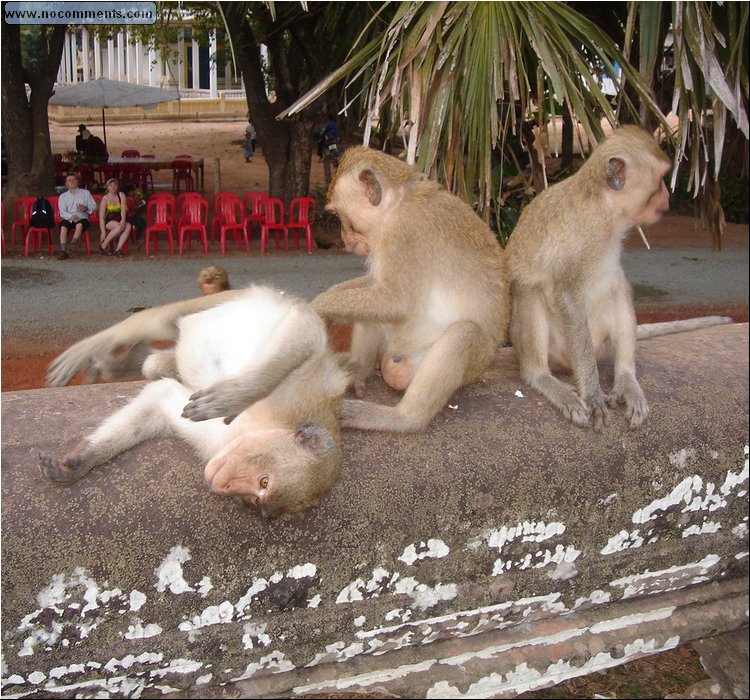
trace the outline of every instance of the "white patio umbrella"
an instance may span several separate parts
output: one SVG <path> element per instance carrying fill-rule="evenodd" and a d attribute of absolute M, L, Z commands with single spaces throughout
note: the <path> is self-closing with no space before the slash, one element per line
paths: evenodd
<path fill-rule="evenodd" d="M 159 103 L 181 99 L 177 90 L 159 88 L 103 78 L 91 81 L 83 82 L 57 88 L 48 104 L 73 107 L 86 107 L 101 108 L 102 112 L 103 133 L 105 145 L 107 141 L 106 134 L 105 109 L 113 107 L 130 107 L 137 106 L 146 109 L 153 108 Z"/>

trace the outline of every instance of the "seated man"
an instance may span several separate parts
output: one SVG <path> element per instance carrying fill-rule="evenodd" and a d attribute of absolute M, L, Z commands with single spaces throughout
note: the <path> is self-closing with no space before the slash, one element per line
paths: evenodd
<path fill-rule="evenodd" d="M 67 191 L 60 195 L 58 201 L 59 214 L 61 219 L 60 226 L 60 233 L 61 249 L 57 257 L 62 260 L 69 259 L 68 246 L 68 233 L 72 228 L 73 234 L 70 245 L 76 245 L 83 231 L 89 228 L 89 217 L 96 209 L 96 204 L 88 190 L 78 187 L 78 177 L 74 174 L 69 174 L 65 180 Z"/>
<path fill-rule="evenodd" d="M 84 158 L 90 161 L 106 161 L 108 158 L 108 153 L 104 142 L 98 137 L 93 135 L 85 128 L 81 133 L 81 151 Z"/>

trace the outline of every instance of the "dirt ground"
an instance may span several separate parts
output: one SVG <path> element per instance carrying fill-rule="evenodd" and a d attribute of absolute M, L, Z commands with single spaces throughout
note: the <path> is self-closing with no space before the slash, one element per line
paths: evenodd
<path fill-rule="evenodd" d="M 252 190 L 266 191 L 269 174 L 261 150 L 250 163 L 245 163 L 242 149 L 245 121 L 226 122 L 145 123 L 107 126 L 107 140 L 110 153 L 117 155 L 126 148 L 135 148 L 142 152 L 169 157 L 182 153 L 205 158 L 205 196 L 212 195 L 218 181 L 222 190 L 242 194 Z M 530 698 L 582 698 L 599 697 L 662 698 L 670 694 L 682 698 L 687 686 L 707 678 L 691 645 L 683 645 L 677 649 L 631 663 L 608 672 L 594 674 L 562 684 L 542 692 L 524 694 Z M 13 343 L 12 339 L 3 338 L 2 392 L 43 387 L 47 366 L 62 348 L 55 346 L 53 338 L 38 347 Z M 710 248 L 710 238 L 691 218 L 668 216 L 647 232 L 652 248 L 675 245 Z M 666 320 L 712 314 L 731 315 L 736 322 L 747 322 L 748 304 L 734 304 L 727 307 L 683 305 L 637 309 L 638 322 Z M 74 147 L 77 125 L 65 126 L 52 124 L 50 128 L 53 152 L 61 152 Z M 748 248 L 748 227 L 729 224 L 725 237 L 725 250 Z M 347 327 L 334 327 L 333 344 L 340 349 L 348 345 L 349 331 Z M 323 166 L 313 157 L 311 169 L 311 185 L 324 184 Z M 169 173 L 156 174 L 156 186 L 169 187 Z M 88 123 L 90 131 L 102 137 L 101 123 Z M 637 236 L 629 238 L 628 245 L 642 245 Z M 379 697 L 375 695 L 342 695 L 339 697 Z M 217 158 L 221 160 L 218 172 L 214 162 Z M 18 348 L 12 353 L 6 352 L 9 346 Z"/>

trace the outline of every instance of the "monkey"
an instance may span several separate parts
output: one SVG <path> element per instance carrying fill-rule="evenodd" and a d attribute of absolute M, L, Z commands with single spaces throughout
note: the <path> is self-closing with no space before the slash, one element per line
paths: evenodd
<path fill-rule="evenodd" d="M 349 380 L 329 347 L 325 326 L 307 303 L 266 286 L 252 286 L 144 310 L 105 330 L 75 344 L 52 362 L 48 374 L 48 385 L 65 385 L 79 372 L 87 369 L 89 382 L 101 377 L 120 378 L 133 371 L 142 359 L 142 376 L 152 381 L 128 404 L 105 421 L 60 459 L 40 454 L 40 469 L 44 479 L 61 484 L 74 483 L 95 467 L 110 460 L 135 445 L 159 436 L 176 435 L 188 442 L 206 463 L 204 475 L 212 492 L 235 498 L 270 519 L 316 505 L 339 477 L 341 466 L 340 433 L 338 415 Z M 147 352 L 147 341 L 177 340 L 173 348 Z"/>
<path fill-rule="evenodd" d="M 424 429 L 458 388 L 472 382 L 490 365 L 499 346 L 506 340 L 510 311 L 505 256 L 495 236 L 470 206 L 413 167 L 395 157 L 364 147 L 351 147 L 344 154 L 329 189 L 326 209 L 339 217 L 345 250 L 367 258 L 367 274 L 335 285 L 314 298 L 310 305 L 327 321 L 354 323 L 349 357 L 354 398 L 344 400 L 341 417 L 343 428 L 415 433 Z M 379 367 L 384 383 L 404 394 L 395 407 L 360 400 L 365 396 L 367 378 Z"/>
<path fill-rule="evenodd" d="M 672 164 L 649 133 L 637 126 L 626 126 L 617 129 L 595 149 L 577 173 L 537 195 L 523 210 L 506 247 L 511 293 L 510 339 L 520 366 L 522 380 L 546 398 L 576 425 L 600 431 L 610 422 L 609 409 L 623 403 L 631 429 L 642 426 L 650 409 L 635 374 L 636 323 L 632 293 L 621 264 L 622 242 L 632 228 L 654 224 L 669 207 L 669 195 L 664 180 Z M 611 393 L 606 397 L 600 385 L 597 359 L 607 347 L 614 353 L 614 383 Z M 576 388 L 552 375 L 552 369 L 570 369 Z"/>

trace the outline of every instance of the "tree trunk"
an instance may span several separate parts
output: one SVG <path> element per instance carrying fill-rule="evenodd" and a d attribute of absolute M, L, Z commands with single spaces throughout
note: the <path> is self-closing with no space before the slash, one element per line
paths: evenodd
<path fill-rule="evenodd" d="M 249 114 L 257 130 L 269 171 L 269 196 L 282 198 L 287 205 L 294 197 L 307 195 L 309 191 L 309 178 L 316 120 L 315 116 L 305 112 L 278 122 L 274 116 L 287 106 L 281 94 L 286 86 L 281 85 L 286 76 L 277 76 L 278 88 L 275 102 L 270 102 L 266 93 L 266 87 L 259 43 L 248 20 L 245 3 L 222 3 L 238 66 L 242 74 L 246 92 Z M 277 40 L 273 32 L 263 39 L 273 56 Z M 284 52 L 290 49 L 280 45 L 277 50 Z"/>
<path fill-rule="evenodd" d="M 3 74 L 2 113 L 3 139 L 8 158 L 8 185 L 3 193 L 6 206 L 12 206 L 18 196 L 34 196 L 54 193 L 54 172 L 47 111 L 62 56 L 66 26 L 40 27 L 38 39 L 34 48 L 36 68 L 33 72 L 25 69 L 23 65 L 19 25 L 2 24 L 2 70 Z M 25 82 L 31 87 L 30 94 L 27 99 Z"/>

